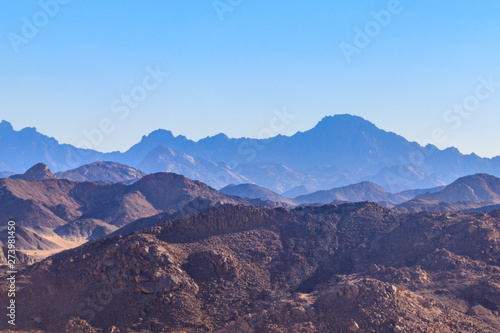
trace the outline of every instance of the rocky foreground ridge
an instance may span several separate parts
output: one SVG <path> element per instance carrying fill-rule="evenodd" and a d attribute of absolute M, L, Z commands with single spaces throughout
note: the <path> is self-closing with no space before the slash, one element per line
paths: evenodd
<path fill-rule="evenodd" d="M 106 238 L 55 255 L 20 272 L 17 295 L 19 329 L 36 332 L 333 332 L 500 332 L 500 211 L 461 213 L 400 213 L 369 202 L 290 209 L 257 207 L 245 205 L 222 205 L 195 215 L 168 221 L 158 226 L 129 235 Z M 5 290 L 0 291 L 0 303 L 5 304 Z"/>

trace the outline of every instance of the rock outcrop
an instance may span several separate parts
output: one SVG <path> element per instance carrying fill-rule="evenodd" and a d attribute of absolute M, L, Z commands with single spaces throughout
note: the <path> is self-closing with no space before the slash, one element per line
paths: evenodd
<path fill-rule="evenodd" d="M 372 203 L 360 203 L 288 209 L 225 204 L 198 214 L 165 221 L 155 227 L 128 235 L 107 238 L 56 255 L 23 270 L 19 276 L 18 301 L 24 306 L 17 319 L 21 329 L 63 333 L 68 327 L 81 327 L 90 332 L 240 332 L 497 332 L 500 328 L 500 210 L 489 213 L 400 213 Z M 4 301 L 5 293 L 0 291 L 0 301 Z"/>

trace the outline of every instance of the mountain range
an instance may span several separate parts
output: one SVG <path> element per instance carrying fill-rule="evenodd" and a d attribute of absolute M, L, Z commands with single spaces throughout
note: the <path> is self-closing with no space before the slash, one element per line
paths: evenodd
<path fill-rule="evenodd" d="M 416 331 L 457 332 L 499 332 L 500 237 L 500 178 L 482 173 L 462 177 L 445 186 L 391 193 L 377 184 L 367 181 L 289 198 L 258 185 L 249 183 L 228 185 L 219 191 L 203 183 L 178 174 L 162 172 L 147 174 L 119 163 L 99 161 L 54 174 L 47 165 L 38 162 L 23 173 L 0 179 L 0 221 L 16 220 L 16 243 L 19 277 L 15 296 L 23 310 L 18 312 L 19 329 L 29 332 L 136 332 L 145 333 L 168 332 L 411 332 Z M 5 274 L 0 271 L 0 302 L 6 303 L 8 285 Z M 6 265 L 6 241 L 0 243 L 0 265 Z M 8 239 L 7 224 L 0 225 L 0 240 Z M 6 322 L 0 320 L 0 330 L 7 330 Z"/>
<path fill-rule="evenodd" d="M 409 200 L 413 198 L 420 192 L 425 193 L 439 191 L 443 187 L 438 187 L 429 189 L 417 190 L 409 190 L 394 194 L 389 192 L 380 186 L 371 182 L 366 181 L 338 188 L 334 188 L 329 190 L 320 190 L 306 195 L 302 195 L 295 198 L 295 202 L 301 204 L 309 204 L 320 203 L 327 204 L 335 201 L 356 202 L 366 201 L 377 202 L 384 202 L 392 204 L 398 204 Z"/>
<path fill-rule="evenodd" d="M 167 219 L 172 219 L 206 210 L 224 204 L 244 204 L 258 206 L 291 208 L 295 206 L 334 204 L 349 202 L 375 202 L 402 212 L 493 210 L 500 204 L 500 178 L 486 174 L 478 174 L 462 177 L 446 186 L 424 189 L 418 189 L 392 193 L 377 185 L 367 181 L 327 190 L 322 190 L 292 198 L 286 198 L 266 188 L 253 184 L 229 185 L 218 191 L 205 184 L 174 173 L 156 173 L 147 175 L 133 168 L 114 162 L 96 162 L 68 171 L 55 174 L 44 163 L 38 163 L 22 174 L 16 174 L 7 179 L 0 179 L 0 219 L 7 222 L 10 218 L 18 221 L 18 248 L 27 251 L 56 251 L 92 240 L 96 240 L 111 234 L 127 234 L 163 223 Z M 0 229 L 0 234 L 6 234 L 7 228 L 4 224 Z"/>
<path fill-rule="evenodd" d="M 15 219 L 18 238 L 17 247 L 22 250 L 34 251 L 38 250 L 45 251 L 59 249 L 90 240 L 101 238 L 136 220 L 164 213 L 173 217 L 189 214 L 223 203 L 244 204 L 259 206 L 279 207 L 285 204 L 258 199 L 245 199 L 224 194 L 203 183 L 189 179 L 181 175 L 170 173 L 158 173 L 147 175 L 130 185 L 118 182 L 73 181 L 65 179 L 58 179 L 47 166 L 39 163 L 28 170 L 25 174 L 13 176 L 9 179 L 0 179 L 0 234 L 7 234 L 7 221 Z M 103 168 L 101 164 L 95 164 L 85 169 L 104 170 L 104 177 L 110 177 L 109 166 L 117 167 L 120 172 L 124 167 L 113 163 Z M 2 245 L 7 237 L 0 239 Z M 35 175 L 41 178 L 34 179 Z"/>
<path fill-rule="evenodd" d="M 179 173 L 204 182 L 217 189 L 232 184 L 254 183 L 280 194 L 296 189 L 308 189 L 299 194 L 320 190 L 326 190 L 364 181 L 370 181 L 393 192 L 417 188 L 431 188 L 448 184 L 463 176 L 478 173 L 486 173 L 500 177 L 500 157 L 482 158 L 474 154 L 464 155 L 454 148 L 440 150 L 431 145 L 424 147 L 415 142 L 411 142 L 396 134 L 382 130 L 360 117 L 348 115 L 327 116 L 312 129 L 289 136 L 279 135 L 268 139 L 232 138 L 220 134 L 193 142 L 182 135 L 176 136 L 166 130 L 157 130 L 142 138 L 140 142 L 124 152 L 103 153 L 93 150 L 85 150 L 66 144 L 60 144 L 54 139 L 37 132 L 35 128 L 26 128 L 16 132 L 7 121 L 0 122 L 0 170 L 6 172 L 23 173 L 34 164 L 42 162 L 56 173 L 99 161 L 117 162 L 147 173 L 171 171 Z M 416 155 L 424 158 L 414 163 Z"/>

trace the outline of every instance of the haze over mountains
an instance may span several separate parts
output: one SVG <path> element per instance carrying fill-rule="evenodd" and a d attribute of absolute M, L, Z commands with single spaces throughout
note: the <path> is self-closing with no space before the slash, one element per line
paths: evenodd
<path fill-rule="evenodd" d="M 334 189 L 318 191 L 307 195 L 298 196 L 295 201 L 302 204 L 325 203 L 323 204 L 330 203 L 334 201 L 359 202 L 364 201 L 379 202 L 388 201 L 386 202 L 399 203 L 408 200 L 413 197 L 408 197 L 403 195 L 391 194 L 382 187 L 370 182 L 366 181 L 364 182 L 358 183 Z"/>
<path fill-rule="evenodd" d="M 121 163 L 147 173 L 166 171 L 177 172 L 204 182 L 216 188 L 221 188 L 230 184 L 255 183 L 279 194 L 302 186 L 312 191 L 329 189 L 369 180 L 393 192 L 417 188 L 431 188 L 448 184 L 462 176 L 478 173 L 486 173 L 500 177 L 500 157 L 490 158 L 481 158 L 474 154 L 464 155 L 454 148 L 440 150 L 432 146 L 423 147 L 396 134 L 379 129 L 371 123 L 357 116 L 337 115 L 326 117 L 312 129 L 289 136 L 280 135 L 267 139 L 233 139 L 221 134 L 194 142 L 183 136 L 173 136 L 171 132 L 164 130 L 157 130 L 142 138 L 140 142 L 125 152 L 102 153 L 92 150 L 82 150 L 66 144 L 59 144 L 55 139 L 42 135 L 32 128 L 15 131 L 7 121 L 0 122 L 0 170 L 22 173 L 38 162 L 46 163 L 54 172 L 64 171 L 97 161 L 111 161 Z M 411 163 L 417 155 L 424 157 L 422 162 Z"/>
<path fill-rule="evenodd" d="M 245 198 L 250 198 L 268 200 L 278 202 L 286 203 L 291 205 L 295 205 L 296 203 L 294 200 L 284 197 L 278 194 L 263 187 L 253 184 L 241 184 L 237 185 L 231 184 L 221 189 L 220 192 L 230 195 L 233 195 Z"/>

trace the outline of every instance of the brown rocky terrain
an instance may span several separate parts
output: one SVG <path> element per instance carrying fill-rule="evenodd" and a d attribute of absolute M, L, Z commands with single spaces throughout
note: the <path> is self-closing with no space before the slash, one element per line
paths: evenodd
<path fill-rule="evenodd" d="M 16 251 L 15 255 L 16 265 L 29 265 L 34 263 L 35 259 L 32 257 L 20 251 Z M 1 267 L 3 265 L 7 265 L 8 263 L 8 248 L 1 245 L 0 245 L 0 268 L 4 268 L 5 267 Z"/>
<path fill-rule="evenodd" d="M 244 199 L 223 194 L 203 183 L 191 180 L 183 176 L 170 173 L 158 173 L 145 176 L 133 184 L 93 182 L 79 182 L 53 178 L 31 181 L 19 179 L 0 179 L 0 221 L 14 220 L 24 233 L 20 236 L 24 240 L 18 244 L 22 250 L 47 250 L 58 246 L 47 238 L 58 236 L 76 241 L 96 239 L 141 218 L 149 217 L 162 213 L 175 213 L 197 198 L 213 200 L 213 202 L 250 204 L 273 207 L 281 206 L 282 204 L 254 199 Z M 0 226 L 1 233 L 5 226 Z M 36 166 L 29 170 L 40 168 Z"/>
<path fill-rule="evenodd" d="M 55 255 L 20 272 L 18 279 L 18 323 L 21 330 L 47 332 L 363 332 L 500 332 L 500 212 L 442 213 L 433 212 L 401 213 L 370 202 L 289 209 L 225 204 L 197 214 L 166 220 L 155 227 L 128 235 L 105 238 Z M 5 292 L 1 291 L 0 302 L 5 303 Z"/>
<path fill-rule="evenodd" d="M 52 172 L 47 165 L 46 165 L 42 163 L 38 163 L 29 169 L 23 174 L 18 174 L 10 176 L 9 178 L 30 181 L 42 180 L 51 179 L 56 179 L 57 177 Z"/>

